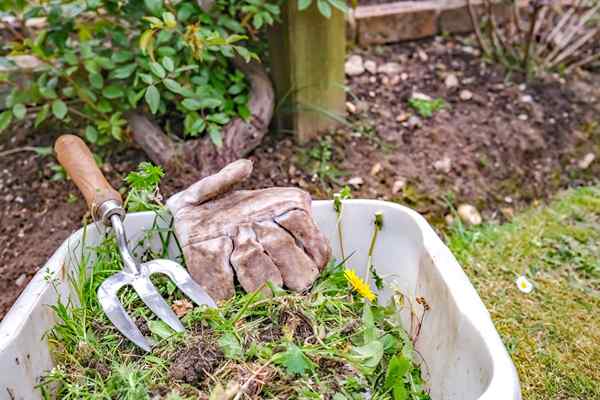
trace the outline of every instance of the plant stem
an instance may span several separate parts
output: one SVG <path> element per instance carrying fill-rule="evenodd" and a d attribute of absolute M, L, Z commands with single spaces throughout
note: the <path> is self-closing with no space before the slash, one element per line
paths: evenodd
<path fill-rule="evenodd" d="M 482 36 L 480 27 L 477 18 L 476 13 L 471 2 L 471 0 L 467 0 L 467 4 L 469 13 L 476 37 L 480 47 L 484 54 L 488 55 L 490 54 L 489 50 L 486 45 Z"/>
<path fill-rule="evenodd" d="M 364 279 L 367 284 L 369 284 L 369 282 L 373 266 L 372 260 L 375 246 L 379 231 L 381 230 L 383 222 L 383 214 L 380 212 L 376 212 L 375 215 L 374 225 L 374 229 L 372 235 L 368 252 L 367 265 L 367 269 L 365 279 Z"/>

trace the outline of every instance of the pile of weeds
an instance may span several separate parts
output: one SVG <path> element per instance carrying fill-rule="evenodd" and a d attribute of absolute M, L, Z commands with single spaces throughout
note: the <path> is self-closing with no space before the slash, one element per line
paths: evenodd
<path fill-rule="evenodd" d="M 167 280 L 152 278 L 159 291 L 180 317 L 186 328 L 185 333 L 175 333 L 143 305 L 133 290 L 124 290 L 118 294 L 124 306 L 143 332 L 155 341 L 152 353 L 145 353 L 123 337 L 110 323 L 97 301 L 96 290 L 103 280 L 121 268 L 121 261 L 113 236 L 109 236 L 90 253 L 94 256 L 82 260 L 79 273 L 72 281 L 78 300 L 77 304 L 58 303 L 54 308 L 59 321 L 47 334 L 56 365 L 43 379 L 39 387 L 45 398 L 76 399 L 319 399 L 429 399 L 419 368 L 413 360 L 414 350 L 411 340 L 401 327 L 397 316 L 400 305 L 393 302 L 386 306 L 378 305 L 356 291 L 356 275 L 351 279 L 344 263 L 330 262 L 310 291 L 301 295 L 271 286 L 272 297 L 266 297 L 259 291 L 247 294 L 238 289 L 236 296 L 220 304 L 217 308 L 195 307 Z M 147 235 L 160 234 L 164 248 L 157 255 L 148 250 L 142 259 L 164 256 L 169 232 L 155 228 Z"/>

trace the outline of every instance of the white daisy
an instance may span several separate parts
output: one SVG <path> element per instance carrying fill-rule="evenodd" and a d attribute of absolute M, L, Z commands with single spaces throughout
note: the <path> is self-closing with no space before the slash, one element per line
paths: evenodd
<path fill-rule="evenodd" d="M 527 294 L 532 292 L 534 288 L 533 284 L 523 275 L 520 275 L 516 280 L 516 284 L 519 290 L 522 292 Z"/>

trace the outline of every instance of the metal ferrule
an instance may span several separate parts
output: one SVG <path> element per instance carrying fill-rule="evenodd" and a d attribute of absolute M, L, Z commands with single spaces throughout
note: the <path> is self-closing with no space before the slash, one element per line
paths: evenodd
<path fill-rule="evenodd" d="M 113 200 L 107 200 L 98 206 L 95 211 L 95 217 L 102 222 L 105 226 L 112 226 L 111 219 L 112 215 L 117 215 L 120 217 L 121 221 L 124 220 L 126 213 L 120 202 Z"/>

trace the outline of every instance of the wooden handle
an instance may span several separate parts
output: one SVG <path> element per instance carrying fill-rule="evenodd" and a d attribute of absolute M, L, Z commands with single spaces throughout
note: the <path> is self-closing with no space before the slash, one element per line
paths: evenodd
<path fill-rule="evenodd" d="M 90 150 L 80 137 L 72 135 L 62 135 L 56 140 L 54 148 L 56 152 L 58 160 L 67 172 L 84 197 L 90 209 L 94 215 L 98 207 L 107 200 L 113 200 L 122 205 L 122 200 L 121 196 L 110 184 L 106 179 L 98 167 Z"/>

